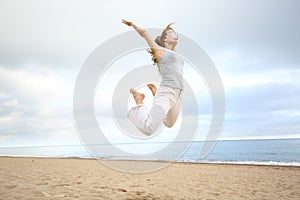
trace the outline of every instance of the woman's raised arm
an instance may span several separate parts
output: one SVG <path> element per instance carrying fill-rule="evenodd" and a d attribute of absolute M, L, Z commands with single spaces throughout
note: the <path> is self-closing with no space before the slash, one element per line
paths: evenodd
<path fill-rule="evenodd" d="M 157 45 L 146 30 L 141 28 L 132 22 L 127 21 L 123 19 L 122 22 L 123 23 L 134 28 L 146 41 L 151 50 L 156 54 L 156 53 L 159 49 L 159 45 Z"/>

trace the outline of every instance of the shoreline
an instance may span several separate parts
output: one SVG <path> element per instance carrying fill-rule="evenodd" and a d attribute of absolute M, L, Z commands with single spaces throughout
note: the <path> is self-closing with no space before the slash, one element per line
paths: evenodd
<path fill-rule="evenodd" d="M 0 156 L 0 160 L 2 158 L 19 158 L 40 159 L 66 159 L 93 160 L 119 162 L 123 162 L 121 161 L 128 162 L 153 162 L 168 163 L 172 164 L 173 163 L 182 163 L 193 164 L 197 164 L 226 165 L 231 165 L 252 166 L 260 166 L 281 167 L 291 167 L 300 168 L 300 163 L 296 165 L 291 165 L 287 163 L 275 161 L 267 161 L 263 162 L 253 161 L 244 161 L 246 162 L 240 161 L 217 161 L 207 162 L 187 161 L 181 160 L 183 161 L 178 161 L 158 160 L 144 160 L 124 159 L 101 159 L 82 157 L 75 157 L 77 156 L 71 157 L 61 157 L 31 156 L 24 156 L 16 155 L 17 156 L 6 155 Z M 272 163 L 276 163 L 277 164 L 272 164 Z M 291 163 L 293 162 L 288 162 Z"/>

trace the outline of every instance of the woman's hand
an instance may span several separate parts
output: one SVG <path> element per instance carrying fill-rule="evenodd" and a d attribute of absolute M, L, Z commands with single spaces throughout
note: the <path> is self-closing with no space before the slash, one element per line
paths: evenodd
<path fill-rule="evenodd" d="M 127 20 L 122 19 L 122 23 L 128 26 L 132 26 L 133 24 L 133 22 L 125 21 Z"/>
<path fill-rule="evenodd" d="M 130 26 L 134 28 L 139 34 L 141 36 L 145 39 L 149 46 L 154 52 L 153 54 L 157 54 L 158 51 L 156 50 L 160 48 L 154 41 L 148 33 L 147 31 L 141 28 L 132 22 L 130 22 L 126 20 L 122 19 L 122 23 L 128 26 Z M 157 55 L 154 56 L 157 57 Z"/>

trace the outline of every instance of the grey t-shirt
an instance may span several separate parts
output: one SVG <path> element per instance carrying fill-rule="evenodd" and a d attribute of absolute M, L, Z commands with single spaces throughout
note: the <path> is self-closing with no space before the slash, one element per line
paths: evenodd
<path fill-rule="evenodd" d="M 167 51 L 166 51 L 164 55 L 159 59 L 157 64 L 159 68 L 159 69 L 162 79 L 160 86 L 164 86 L 168 87 L 173 88 L 183 89 L 183 69 L 184 61 L 178 56 L 174 53 Z"/>

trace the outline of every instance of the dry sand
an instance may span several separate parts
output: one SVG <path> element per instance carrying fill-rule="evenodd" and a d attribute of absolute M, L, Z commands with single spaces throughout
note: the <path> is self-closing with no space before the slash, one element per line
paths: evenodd
<path fill-rule="evenodd" d="M 86 159 L 61 159 L 39 158 L 22 158 L 0 157 L 0 199 L 109 199 L 300 199 L 300 167 L 257 166 L 243 165 L 197 164 L 189 163 L 174 163 L 163 169 L 154 172 L 141 174 L 134 174 L 118 172 L 103 165 L 98 160 Z"/>

